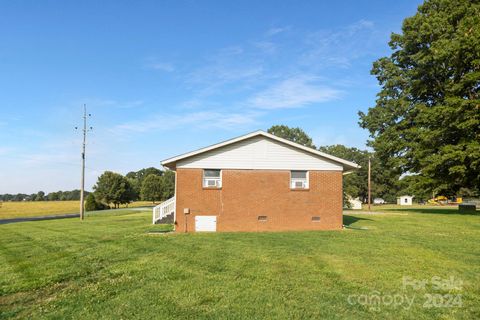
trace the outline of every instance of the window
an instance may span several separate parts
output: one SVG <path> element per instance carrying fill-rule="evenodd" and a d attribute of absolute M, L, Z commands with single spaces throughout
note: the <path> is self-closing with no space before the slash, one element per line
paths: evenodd
<path fill-rule="evenodd" d="M 222 186 L 221 175 L 221 170 L 217 169 L 206 169 L 204 170 L 203 171 L 203 187 L 212 188 L 219 188 Z"/>
<path fill-rule="evenodd" d="M 293 189 L 306 189 L 309 187 L 308 182 L 308 172 L 306 171 L 291 171 L 290 187 Z"/>
<path fill-rule="evenodd" d="M 267 216 L 258 216 L 258 221 L 266 222 L 267 220 Z"/>
<path fill-rule="evenodd" d="M 320 216 L 312 216 L 312 222 L 320 222 Z"/>
<path fill-rule="evenodd" d="M 408 201 L 406 197 L 404 200 L 404 203 L 408 203 Z"/>

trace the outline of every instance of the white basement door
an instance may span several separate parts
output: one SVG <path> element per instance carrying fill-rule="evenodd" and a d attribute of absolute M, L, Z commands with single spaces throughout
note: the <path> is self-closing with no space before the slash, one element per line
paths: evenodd
<path fill-rule="evenodd" d="M 216 230 L 216 216 L 195 216 L 195 231 L 198 232 L 215 232 Z"/>

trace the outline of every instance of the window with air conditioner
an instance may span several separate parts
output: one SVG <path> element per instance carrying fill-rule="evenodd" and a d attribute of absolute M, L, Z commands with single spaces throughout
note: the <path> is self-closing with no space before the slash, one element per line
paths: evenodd
<path fill-rule="evenodd" d="M 308 171 L 291 171 L 291 178 L 290 185 L 291 189 L 308 189 L 309 187 L 308 175 Z"/>
<path fill-rule="evenodd" d="M 203 171 L 203 187 L 210 188 L 219 188 L 222 186 L 221 175 L 221 170 L 217 169 L 206 169 L 204 170 Z"/>

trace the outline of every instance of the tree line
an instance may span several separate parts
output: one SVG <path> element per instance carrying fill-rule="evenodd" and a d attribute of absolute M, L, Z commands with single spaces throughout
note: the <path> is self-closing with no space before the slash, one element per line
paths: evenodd
<path fill-rule="evenodd" d="M 140 200 L 149 201 L 153 203 L 163 201 L 173 196 L 175 188 L 175 175 L 173 171 L 163 171 L 154 167 L 150 167 L 128 173 L 124 176 L 118 173 L 107 171 L 100 175 L 96 183 L 93 188 L 93 192 L 87 196 L 85 206 L 87 211 L 107 209 L 111 206 L 117 208 L 121 205 Z"/>
<path fill-rule="evenodd" d="M 147 201 L 154 203 L 163 201 L 173 196 L 175 188 L 175 175 L 173 171 L 163 171 L 154 167 L 150 167 L 135 171 L 128 172 L 125 176 L 111 171 L 106 171 L 98 177 L 97 181 L 93 188 L 93 192 L 85 191 L 86 200 L 85 205 L 88 210 L 98 210 L 107 209 L 111 207 L 117 208 L 122 204 L 127 204 L 131 202 L 140 200 Z M 80 200 L 80 190 L 64 191 L 51 192 L 47 194 L 43 191 L 32 194 L 26 194 L 22 193 L 14 194 L 0 194 L 0 201 L 57 201 Z"/>
<path fill-rule="evenodd" d="M 15 194 L 0 194 L 0 201 L 57 201 L 80 200 L 80 190 L 77 189 L 69 191 L 63 191 L 51 192 L 47 194 L 43 190 L 36 193 L 30 194 L 21 193 Z M 86 191 L 86 195 L 90 194 Z"/>

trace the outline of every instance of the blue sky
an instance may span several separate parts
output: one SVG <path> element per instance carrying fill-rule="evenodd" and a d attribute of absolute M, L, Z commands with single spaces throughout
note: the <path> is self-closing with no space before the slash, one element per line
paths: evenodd
<path fill-rule="evenodd" d="M 275 124 L 299 126 L 312 136 L 316 145 L 341 144 L 364 148 L 368 133 L 358 127 L 357 111 L 373 106 L 379 86 L 370 72 L 372 61 L 389 54 L 388 43 L 390 32 L 399 32 L 403 18 L 414 14 L 420 1 L 1 1 L 0 9 L 0 193 L 8 193 L 64 190 L 78 188 L 80 173 L 80 133 L 73 128 L 81 123 L 82 104 L 87 103 L 94 131 L 88 136 L 86 185 L 89 190 L 101 172 L 111 170 L 122 173 L 151 166 L 159 167 L 162 159 L 259 129 L 265 130 Z"/>

